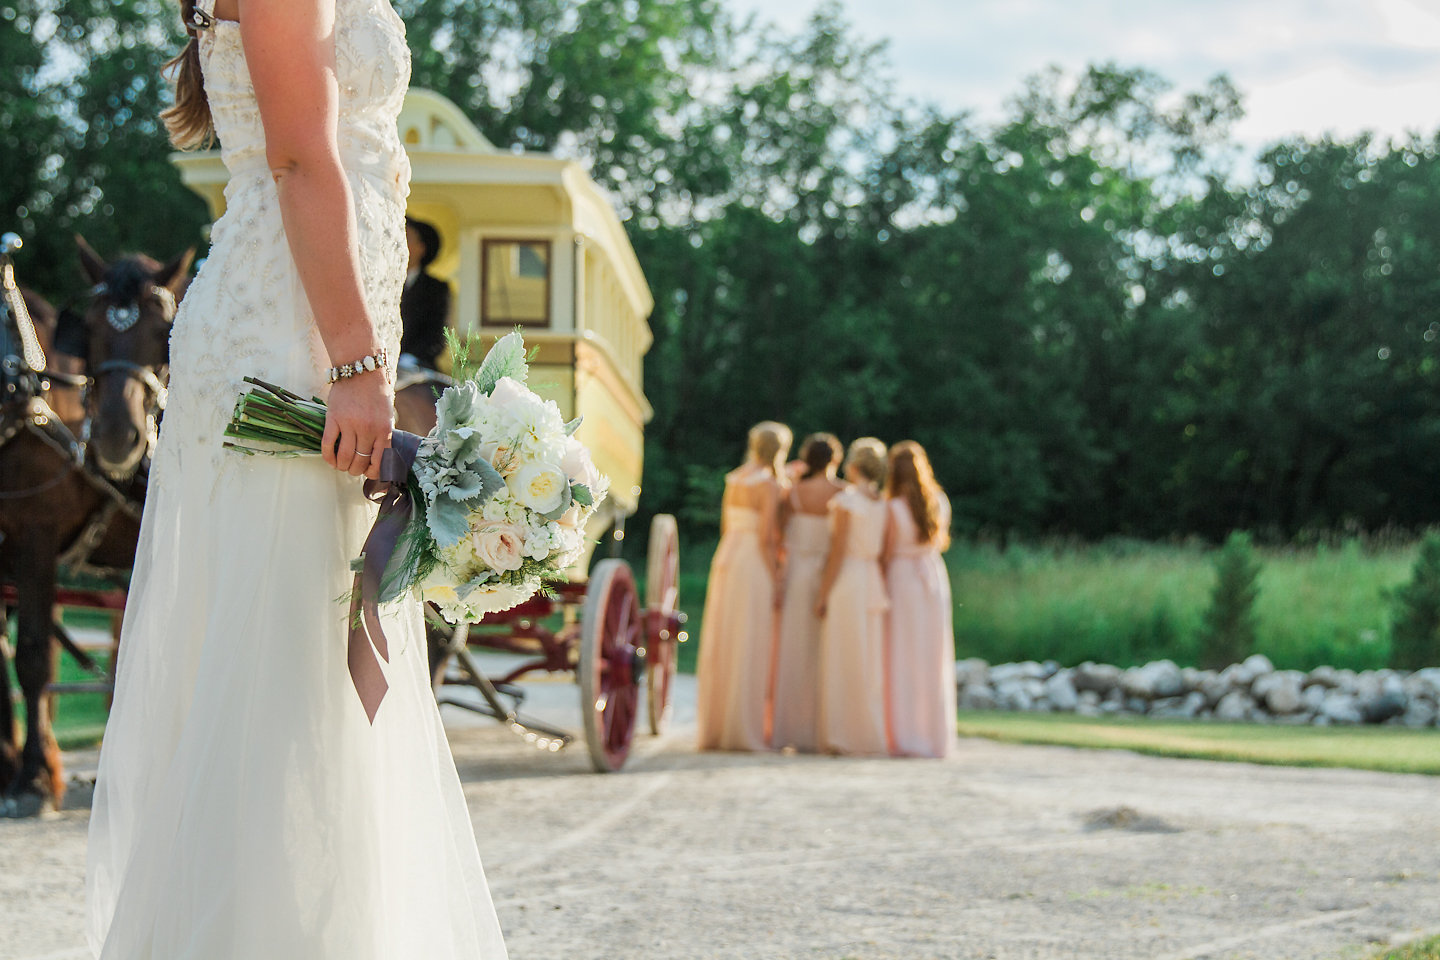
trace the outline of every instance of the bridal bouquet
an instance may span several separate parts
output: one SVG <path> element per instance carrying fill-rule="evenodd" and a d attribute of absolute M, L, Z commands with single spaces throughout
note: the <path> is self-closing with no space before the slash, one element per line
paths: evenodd
<path fill-rule="evenodd" d="M 481 363 L 472 370 L 469 342 L 451 341 L 459 379 L 438 398 L 436 427 L 424 438 L 396 430 L 381 462 L 381 481 L 366 481 L 366 495 L 380 504 L 381 512 L 359 559 L 352 605 L 352 658 L 356 655 L 357 630 L 367 635 L 382 659 L 389 659 L 376 607 L 413 591 L 435 604 L 450 622 L 477 622 L 487 613 L 505 610 L 531 598 L 582 556 L 586 523 L 608 492 L 608 480 L 597 471 L 586 448 L 574 436 L 580 420 L 565 423 L 556 405 L 539 397 L 525 385 L 528 369 L 521 335 L 515 332 L 500 339 Z M 296 455 L 320 453 L 325 417 L 324 403 L 248 377 L 249 388 L 240 396 L 226 434 L 226 447 L 248 454 Z M 353 659 L 350 668 L 373 721 L 373 711 Z"/>

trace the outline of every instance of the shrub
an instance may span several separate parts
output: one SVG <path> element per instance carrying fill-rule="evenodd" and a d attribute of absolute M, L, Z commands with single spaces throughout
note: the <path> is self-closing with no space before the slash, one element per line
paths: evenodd
<path fill-rule="evenodd" d="M 1261 569 L 1248 534 L 1237 530 L 1230 534 L 1215 560 L 1216 582 L 1202 622 L 1200 658 L 1202 667 L 1219 669 L 1241 660 L 1255 649 L 1256 641 L 1256 622 L 1255 605 L 1258 594 L 1258 576 Z"/>
<path fill-rule="evenodd" d="M 1430 534 L 1423 543 L 1410 581 L 1393 592 L 1393 615 L 1391 633 L 1391 665 L 1398 669 L 1413 670 L 1440 665 L 1440 535 Z"/>

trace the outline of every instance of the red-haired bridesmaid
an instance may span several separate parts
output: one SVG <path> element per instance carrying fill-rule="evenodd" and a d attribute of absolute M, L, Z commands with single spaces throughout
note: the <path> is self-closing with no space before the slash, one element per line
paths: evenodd
<path fill-rule="evenodd" d="M 772 745 L 779 749 L 789 747 L 806 752 L 818 750 L 818 674 L 821 621 L 815 616 L 822 574 L 830 544 L 829 503 L 845 486 L 837 479 L 837 470 L 844 451 L 838 439 L 826 432 L 807 437 L 799 455 L 805 469 L 791 488 L 782 510 L 785 557 L 774 688 Z"/>
<path fill-rule="evenodd" d="M 819 742 L 827 752 L 864 755 L 888 754 L 884 672 L 885 612 L 888 604 L 881 562 L 888 511 L 881 495 L 886 469 L 886 447 L 875 438 L 863 438 L 852 443 L 846 459 L 845 476 L 852 484 L 831 501 L 832 536 L 821 583 L 817 614 L 822 620 L 819 678 Z"/>
<path fill-rule="evenodd" d="M 705 750 L 757 751 L 767 749 L 766 710 L 775 640 L 779 539 L 778 513 L 785 489 L 783 466 L 793 439 L 790 430 L 782 424 L 766 421 L 751 428 L 746 462 L 727 476 L 722 506 L 721 539 L 712 561 L 701 632 L 697 669 L 698 695 L 698 749 Z"/>
<path fill-rule="evenodd" d="M 917 443 L 905 440 L 890 449 L 886 495 L 890 514 L 885 553 L 887 582 L 891 604 L 888 616 L 888 672 L 891 734 L 894 753 L 908 756 L 943 757 L 950 751 L 955 734 L 956 700 L 951 590 L 942 554 L 949 544 L 950 506 L 934 475 L 925 450 Z"/>

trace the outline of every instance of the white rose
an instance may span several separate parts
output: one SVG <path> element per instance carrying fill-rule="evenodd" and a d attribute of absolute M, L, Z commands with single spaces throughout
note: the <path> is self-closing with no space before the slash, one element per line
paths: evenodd
<path fill-rule="evenodd" d="M 502 572 L 517 570 L 524 564 L 524 542 L 523 531 L 513 525 L 496 523 L 487 523 L 472 533 L 470 538 L 476 558 L 480 563 L 492 570 Z"/>
<path fill-rule="evenodd" d="M 527 463 L 507 478 L 507 483 L 514 498 L 519 504 L 541 514 L 549 513 L 559 508 L 564 501 L 569 482 L 565 474 L 558 466 L 542 461 Z"/>
<path fill-rule="evenodd" d="M 572 481 L 586 486 L 598 498 L 600 477 L 588 450 L 574 435 L 566 438 L 563 457 L 561 464 L 563 470 Z"/>

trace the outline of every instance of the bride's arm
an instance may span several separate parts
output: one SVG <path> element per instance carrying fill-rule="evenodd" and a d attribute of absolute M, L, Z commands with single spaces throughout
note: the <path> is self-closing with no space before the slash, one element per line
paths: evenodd
<path fill-rule="evenodd" d="M 338 145 L 338 89 L 334 53 L 335 0 L 240 0 L 240 32 L 265 134 L 267 160 L 276 183 L 284 230 L 303 287 L 332 364 L 349 363 L 375 353 L 382 346 L 362 290 L 355 214 L 349 185 L 341 164 Z M 326 462 L 351 474 L 376 476 L 382 450 L 389 444 L 393 403 L 388 374 L 377 370 L 337 382 L 331 391 L 322 448 Z"/>

